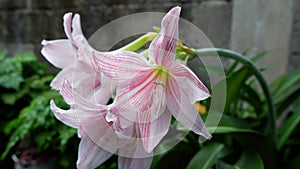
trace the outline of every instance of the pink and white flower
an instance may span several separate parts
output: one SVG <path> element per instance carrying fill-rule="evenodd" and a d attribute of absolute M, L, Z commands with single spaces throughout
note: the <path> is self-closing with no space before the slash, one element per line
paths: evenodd
<path fill-rule="evenodd" d="M 57 107 L 53 101 L 51 101 L 51 109 L 56 117 L 58 119 L 68 126 L 78 129 L 81 139 L 79 147 L 77 166 L 80 169 L 88 169 L 95 168 L 101 164 L 118 151 L 119 157 L 118 164 L 120 169 L 123 168 L 150 168 L 152 160 L 151 154 L 146 153 L 136 137 L 135 126 L 131 126 L 131 131 L 126 133 L 126 137 L 121 138 L 115 133 L 120 132 L 124 133 L 124 132 L 119 123 L 119 119 L 117 117 L 108 122 L 106 119 L 107 110 L 107 106 L 98 104 L 92 100 L 86 99 L 81 96 L 73 90 L 68 82 L 64 80 L 60 93 L 71 108 L 68 110 L 63 110 Z"/>
<path fill-rule="evenodd" d="M 83 97 L 90 97 L 95 92 L 100 93 L 97 95 L 95 95 L 97 100 L 104 104 L 107 102 L 116 86 L 110 82 L 111 80 L 102 75 L 97 65 L 95 65 L 92 54 L 93 49 L 88 43 L 82 32 L 80 20 L 80 16 L 76 13 L 73 18 L 72 13 L 66 13 L 63 18 L 64 20 L 64 28 L 66 35 L 68 39 L 64 39 L 54 40 L 49 41 L 43 40 L 42 43 L 44 46 L 41 51 L 41 52 L 45 57 L 48 61 L 58 68 L 63 69 L 58 74 L 53 80 L 50 85 L 53 89 L 60 90 L 62 84 L 64 80 L 70 81 L 73 89 L 80 93 Z"/>
<path fill-rule="evenodd" d="M 147 152 L 151 152 L 158 144 L 168 131 L 172 115 L 183 125 L 205 139 L 209 139 L 211 136 L 207 130 L 201 118 L 193 106 L 194 102 L 208 98 L 210 95 L 208 90 L 198 78 L 188 67 L 176 62 L 176 50 L 178 39 L 178 23 L 181 7 L 173 7 L 166 15 L 163 19 L 161 25 L 161 31 L 150 45 L 148 53 L 150 60 L 146 60 L 142 55 L 130 52 L 121 52 L 117 51 L 111 52 L 100 52 L 94 51 L 95 60 L 101 69 L 102 73 L 118 84 L 117 95 L 114 103 L 110 108 L 114 114 L 120 118 L 120 122 L 124 124 L 136 123 L 142 139 L 144 148 Z"/>
<path fill-rule="evenodd" d="M 51 109 L 59 120 L 71 127 L 78 129 L 78 134 L 81 139 L 77 164 L 78 169 L 94 168 L 101 164 L 110 157 L 113 153 L 118 152 L 119 156 L 119 168 L 150 168 L 153 150 L 167 133 L 169 129 L 172 116 L 176 118 L 180 123 L 205 139 L 209 139 L 211 136 L 197 112 L 193 106 L 194 102 L 208 98 L 210 95 L 208 90 L 198 78 L 188 67 L 176 62 L 176 50 L 178 39 L 178 23 L 181 7 L 175 7 L 169 11 L 162 21 L 161 26 L 161 31 L 149 46 L 149 60 L 137 53 L 121 51 L 99 52 L 93 49 L 88 43 L 81 30 L 79 14 L 75 14 L 72 20 L 72 13 L 67 13 L 64 17 L 64 28 L 68 39 L 48 41 L 43 41 L 42 53 L 48 61 L 62 70 L 50 84 L 53 89 L 59 90 L 64 99 L 70 106 L 69 110 L 60 109 L 51 100 Z M 116 87 L 117 87 L 116 97 L 112 105 L 105 105 Z"/>

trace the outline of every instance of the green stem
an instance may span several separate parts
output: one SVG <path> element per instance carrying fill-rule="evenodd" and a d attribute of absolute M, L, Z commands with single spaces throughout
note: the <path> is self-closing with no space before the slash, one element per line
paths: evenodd
<path fill-rule="evenodd" d="M 276 120 L 276 115 L 275 108 L 270 90 L 267 83 L 265 79 L 259 70 L 254 64 L 251 60 L 236 52 L 229 50 L 217 48 L 206 48 L 204 49 L 198 49 L 194 50 L 194 55 L 192 55 L 190 59 L 201 56 L 217 56 L 229 58 L 233 59 L 242 63 L 250 68 L 260 84 L 265 95 L 266 100 L 269 112 L 268 111 L 269 123 L 269 131 L 272 138 L 274 138 L 275 142 L 277 141 Z"/>
<path fill-rule="evenodd" d="M 151 41 L 156 37 L 157 33 L 151 32 L 148 33 L 142 36 L 130 43 L 123 47 L 117 50 L 128 51 L 133 51 L 133 52 L 138 50 L 142 47 L 147 43 Z"/>

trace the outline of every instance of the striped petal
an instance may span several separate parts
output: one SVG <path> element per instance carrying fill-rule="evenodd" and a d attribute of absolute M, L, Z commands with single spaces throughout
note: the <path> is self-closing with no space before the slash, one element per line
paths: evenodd
<path fill-rule="evenodd" d="M 88 99 L 87 99 L 83 97 L 75 91 L 72 88 L 68 81 L 64 81 L 61 88 L 60 93 L 66 102 L 67 103 L 71 106 L 74 106 L 81 120 L 85 118 L 87 122 L 89 119 L 94 117 L 88 117 L 91 116 L 99 117 L 99 115 L 103 115 L 107 113 L 107 109 L 106 106 L 98 104 L 92 100 Z"/>
<path fill-rule="evenodd" d="M 97 89 L 98 90 L 101 86 L 101 75 L 99 75 L 99 73 L 94 71 L 90 66 L 85 63 L 81 61 L 77 61 L 76 64 L 68 66 L 68 67 L 64 69 L 60 72 L 57 75 L 52 81 L 50 85 L 53 89 L 60 90 L 61 90 L 63 82 L 67 81 L 71 82 L 71 85 L 73 89 L 74 90 L 84 97 L 88 97 L 87 98 L 91 97 Z"/>
<path fill-rule="evenodd" d="M 107 113 L 107 109 L 106 106 L 97 104 L 91 100 L 86 99 L 82 97 L 77 93 L 71 89 L 70 85 L 66 81 L 62 86 L 61 94 L 67 102 L 71 105 L 71 108 L 74 108 L 74 111 L 78 119 L 80 126 L 85 133 L 99 146 L 110 152 L 115 151 L 115 149 L 121 146 L 124 144 L 117 136 L 112 128 L 110 123 L 106 121 L 105 117 Z"/>
<path fill-rule="evenodd" d="M 153 158 L 154 157 L 142 158 L 135 158 L 125 157 L 119 156 L 118 161 L 118 168 L 121 169 L 149 169 L 151 165 Z"/>
<path fill-rule="evenodd" d="M 146 109 L 149 109 L 149 105 L 152 103 L 150 98 L 156 86 L 154 82 L 156 78 L 153 74 L 153 70 L 148 70 L 150 71 L 141 71 L 125 85 L 123 86 L 119 86 L 117 91 L 117 95 L 111 108 L 114 112 L 118 112 L 119 116 L 123 117 L 129 120 L 129 121 L 138 122 L 137 116 L 139 112 L 149 111 Z"/>
<path fill-rule="evenodd" d="M 67 110 L 65 110 L 58 108 L 53 100 L 51 100 L 50 104 L 50 108 L 51 110 L 54 114 L 56 118 L 65 124 L 71 127 L 75 128 L 79 128 L 80 124 L 80 122 L 77 115 L 73 109 Z"/>
<path fill-rule="evenodd" d="M 116 81 L 117 85 L 121 85 L 126 82 L 131 81 L 131 80 L 139 71 L 146 70 L 152 67 L 147 63 L 147 61 L 144 57 L 132 52 L 122 51 L 115 51 L 113 52 L 94 52 L 94 58 L 96 63 L 100 68 L 102 73 L 113 80 Z"/>
<path fill-rule="evenodd" d="M 181 9 L 180 7 L 174 7 L 166 14 L 161 23 L 161 30 L 158 36 L 154 39 L 149 48 L 149 56 L 156 64 L 161 65 L 168 66 L 170 63 L 175 61 L 175 55 L 178 39 L 178 25 L 179 17 Z"/>
<path fill-rule="evenodd" d="M 99 90 L 97 90 L 93 96 L 93 98 L 97 104 L 101 104 L 106 105 L 109 100 L 111 97 L 113 93 L 116 89 L 117 86 L 116 85 L 114 82 L 104 75 L 102 75 L 101 81 L 101 85 Z"/>
<path fill-rule="evenodd" d="M 167 133 L 168 132 L 171 120 L 171 115 L 168 111 L 164 111 L 161 115 L 160 117 L 153 117 L 155 113 L 156 112 L 147 113 L 143 112 L 139 113 L 139 119 L 141 122 L 139 123 L 140 131 L 143 143 L 143 145 L 145 149 L 148 153 L 152 152 L 154 148 L 158 145 L 161 140 Z M 150 121 L 148 122 L 142 122 L 144 121 Z"/>
<path fill-rule="evenodd" d="M 77 167 L 79 169 L 92 169 L 97 167 L 107 160 L 109 158 L 112 156 L 112 152 L 109 152 L 98 146 L 95 142 L 91 140 L 87 134 L 84 134 L 79 145 L 79 150 L 78 154 Z"/>
<path fill-rule="evenodd" d="M 62 84 L 65 80 L 70 81 L 72 81 L 74 74 L 75 66 L 73 65 L 71 65 L 61 70 L 51 82 L 50 85 L 52 89 L 59 90 L 61 89 Z"/>
<path fill-rule="evenodd" d="M 200 116 L 193 106 L 190 102 L 188 97 L 185 95 L 186 91 L 183 91 L 177 82 L 177 81 L 172 78 L 170 78 L 168 82 L 167 93 L 167 106 L 172 115 L 184 126 L 188 129 L 203 137 L 205 139 L 210 139 L 211 135 L 206 128 Z"/>
<path fill-rule="evenodd" d="M 121 148 L 119 149 L 118 168 L 121 169 L 146 169 L 150 168 L 152 160 L 153 155 L 150 153 L 145 152 L 142 143 L 140 139 L 131 139 L 133 140 Z"/>
<path fill-rule="evenodd" d="M 206 98 L 210 97 L 210 92 L 194 73 L 187 67 L 181 64 L 174 62 L 170 67 L 171 70 L 174 78 L 180 87 L 182 91 L 184 91 L 187 96 L 189 100 L 189 103 L 193 103 L 197 101 L 206 99 Z"/>

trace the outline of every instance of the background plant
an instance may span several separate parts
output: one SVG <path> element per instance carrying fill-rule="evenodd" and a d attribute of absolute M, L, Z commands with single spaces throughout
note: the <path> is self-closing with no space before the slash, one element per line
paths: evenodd
<path fill-rule="evenodd" d="M 214 49 L 202 49 L 191 51 L 187 51 L 186 54 L 191 60 L 196 57 L 215 56 L 230 58 L 234 60 L 233 64 L 226 70 L 227 94 L 224 112 L 221 120 L 218 126 L 206 126 L 212 131 L 215 129 L 212 139 L 202 144 L 200 144 L 194 134 L 190 133 L 186 138 L 171 151 L 161 156 L 157 156 L 154 164 L 151 168 L 157 168 L 160 166 L 165 166 L 162 168 L 170 168 L 178 166 L 181 168 L 193 169 L 197 168 L 202 169 L 235 169 L 240 168 L 244 169 L 283 168 L 296 168 L 300 166 L 299 161 L 300 155 L 297 151 L 300 147 L 298 135 L 299 134 L 300 110 L 300 88 L 299 84 L 300 74 L 300 67 L 291 73 L 280 77 L 271 84 L 267 84 L 261 73 L 264 69 L 260 69 L 253 63 L 268 53 L 266 52 L 261 53 L 248 59 L 245 55 L 234 52 L 229 50 L 212 48 Z M 209 101 L 203 104 L 209 107 Z M 207 114 L 202 117 L 206 118 Z M 172 164 L 168 163 L 172 160 Z"/>
<path fill-rule="evenodd" d="M 178 144 L 166 153 L 155 156 L 153 161 L 152 168 L 181 168 L 222 169 L 241 168 L 245 169 L 278 168 L 298 168 L 300 159 L 300 153 L 296 150 L 300 148 L 299 136 L 300 108 L 300 88 L 299 84 L 300 74 L 300 67 L 291 73 L 280 77 L 271 84 L 267 84 L 261 73 L 264 69 L 256 67 L 254 63 L 267 54 L 267 51 L 247 59 L 246 55 L 223 49 L 202 49 L 196 50 L 179 48 L 177 55 L 179 60 L 191 60 L 195 57 L 203 57 L 208 56 L 213 57 L 216 53 L 222 57 L 230 58 L 234 60 L 231 66 L 225 70 L 227 86 L 227 93 L 224 113 L 218 126 L 207 126 L 210 131 L 215 129 L 212 140 L 200 144 L 196 135 L 191 132 Z M 34 54 L 30 53 L 24 53 L 11 57 L 6 57 L 7 51 L 0 52 L 0 78 L 1 120 L 1 144 L 6 146 L 0 147 L 2 154 L 1 166 L 11 159 L 7 154 L 13 154 L 12 149 L 16 150 L 20 142 L 27 142 L 38 147 L 40 151 L 52 149 L 59 150 L 62 167 L 70 168 L 76 159 L 78 141 L 75 131 L 57 121 L 49 109 L 49 102 L 52 98 L 62 107 L 66 106 L 56 91 L 52 91 L 48 86 L 53 77 L 52 73 L 47 72 L 46 65 L 38 63 Z M 113 157 L 98 168 L 117 168 L 116 157 Z M 201 103 L 209 110 L 201 116 L 205 119 L 209 111 L 210 99 Z M 211 88 L 212 93 L 218 84 Z M 71 154 L 75 155 L 74 159 Z"/>
<path fill-rule="evenodd" d="M 75 151 L 71 148 L 72 144 L 76 143 L 76 130 L 67 127 L 55 119 L 49 107 L 49 103 L 51 99 L 55 99 L 59 105 L 67 107 L 66 106 L 63 100 L 56 91 L 51 90 L 49 86 L 50 81 L 54 78 L 54 73 L 49 73 L 47 70 L 47 65 L 37 62 L 36 56 L 33 53 L 29 52 L 22 53 L 12 57 L 6 57 L 7 51 L 0 52 L 0 88 L 1 92 L 0 97 L 0 103 L 1 107 L 0 111 L 1 115 L 0 123 L 1 127 L 1 144 L 6 146 L 1 146 L 1 162 L 3 165 L 11 160 L 10 158 L 11 154 L 19 150 L 29 147 L 37 147 L 39 152 L 53 152 L 57 155 L 61 154 L 60 158 L 62 166 L 69 167 L 68 158 L 73 162 L 72 155 L 63 155 L 69 151 Z M 75 154 L 75 160 L 76 158 L 76 153 L 69 153 L 70 154 Z"/>

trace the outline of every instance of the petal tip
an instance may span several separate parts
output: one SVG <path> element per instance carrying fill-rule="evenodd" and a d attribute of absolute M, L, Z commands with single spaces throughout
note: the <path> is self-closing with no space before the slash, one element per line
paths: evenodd
<path fill-rule="evenodd" d="M 63 19 L 65 20 L 69 18 L 70 17 L 72 17 L 72 12 L 68 12 L 64 14 Z"/>
<path fill-rule="evenodd" d="M 47 42 L 46 40 L 42 40 L 41 44 L 44 46 L 48 43 Z"/>

